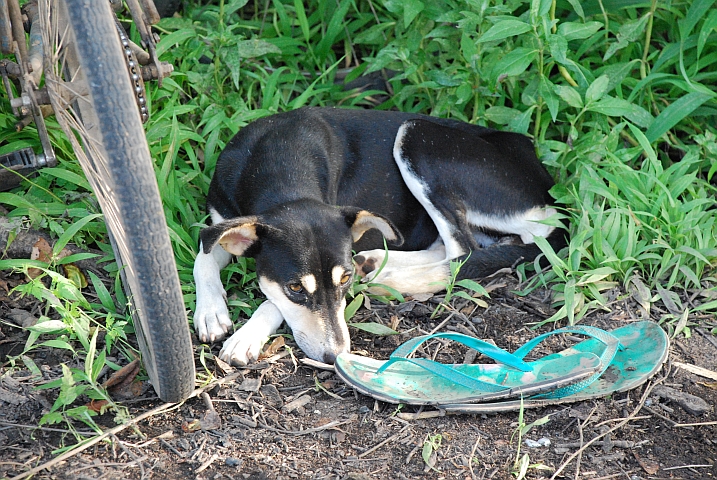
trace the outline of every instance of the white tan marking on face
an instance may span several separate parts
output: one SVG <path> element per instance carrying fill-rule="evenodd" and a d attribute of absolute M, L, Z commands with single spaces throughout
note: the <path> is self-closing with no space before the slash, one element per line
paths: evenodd
<path fill-rule="evenodd" d="M 350 343 L 348 327 L 343 319 L 346 302 L 343 300 L 336 311 L 330 312 L 325 309 L 321 312 L 313 312 L 304 305 L 297 304 L 288 299 L 284 290 L 279 284 L 264 277 L 259 277 L 259 284 L 262 291 L 267 297 L 278 309 L 292 331 L 296 342 L 306 355 L 315 360 L 325 361 L 325 354 L 332 354 L 334 357 L 341 353 L 350 351 Z"/>
<path fill-rule="evenodd" d="M 345 273 L 345 271 L 344 267 L 340 266 L 334 266 L 331 273 L 332 275 L 332 280 L 334 285 L 336 286 L 340 286 L 341 284 L 341 280 Z"/>
<path fill-rule="evenodd" d="M 316 290 L 317 286 L 316 277 L 315 279 L 314 275 L 309 274 L 301 278 L 301 283 L 304 288 L 309 294 L 313 294 Z"/>

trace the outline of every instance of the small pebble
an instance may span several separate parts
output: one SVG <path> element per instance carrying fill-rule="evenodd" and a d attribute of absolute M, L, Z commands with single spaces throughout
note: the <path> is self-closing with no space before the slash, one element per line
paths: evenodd
<path fill-rule="evenodd" d="M 527 439 L 525 441 L 526 446 L 533 448 L 547 447 L 551 444 L 550 440 L 547 438 L 543 437 L 536 441 L 535 440 Z"/>

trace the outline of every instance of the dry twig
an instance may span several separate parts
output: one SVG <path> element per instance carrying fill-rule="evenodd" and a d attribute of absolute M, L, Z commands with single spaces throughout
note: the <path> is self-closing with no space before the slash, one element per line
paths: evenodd
<path fill-rule="evenodd" d="M 665 377 L 654 383 L 648 384 L 636 408 L 626 417 L 619 423 L 605 432 L 598 435 L 586 443 L 563 462 L 554 473 L 550 480 L 556 479 L 569 464 L 580 455 L 590 446 L 609 434 L 620 429 L 629 422 L 634 419 L 642 408 L 645 402 L 651 393 L 654 386 L 662 382 Z"/>
<path fill-rule="evenodd" d="M 405 425 L 399 432 L 395 434 L 383 441 L 371 448 L 361 453 L 357 458 L 362 458 L 373 452 L 384 445 L 390 442 L 395 440 L 403 434 L 407 429 L 411 427 L 411 425 Z"/>

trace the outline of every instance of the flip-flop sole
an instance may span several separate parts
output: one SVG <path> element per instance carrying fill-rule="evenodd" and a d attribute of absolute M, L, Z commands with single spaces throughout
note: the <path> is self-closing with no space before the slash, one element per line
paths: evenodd
<path fill-rule="evenodd" d="M 669 351 L 669 340 L 664 330 L 655 322 L 643 321 L 630 324 L 609 332 L 619 339 L 623 348 L 617 352 L 609 367 L 599 379 L 578 393 L 555 399 L 536 398 L 522 400 L 522 408 L 535 408 L 560 404 L 578 402 L 607 396 L 611 394 L 631 390 L 643 384 L 659 370 L 666 359 Z M 508 401 L 476 404 L 460 403 L 444 403 L 438 407 L 452 413 L 496 413 L 520 410 L 521 400 Z M 569 355 L 571 351 L 577 353 L 599 348 L 596 340 L 588 339 L 560 353 Z M 552 356 L 547 356 L 546 361 Z"/>
<path fill-rule="evenodd" d="M 549 362 L 545 358 L 530 364 L 534 367 L 532 372 L 522 372 L 499 364 L 457 364 L 451 366 L 456 370 L 478 380 L 493 384 L 500 391 L 486 390 L 480 391 L 457 384 L 449 379 L 433 374 L 418 366 L 405 362 L 393 364 L 380 374 L 376 372 L 386 362 L 351 354 L 342 354 L 336 359 L 335 369 L 340 378 L 360 392 L 379 400 L 391 403 L 405 403 L 415 405 L 429 405 L 483 401 L 518 397 L 550 391 L 577 383 L 589 377 L 599 370 L 601 366 L 599 358 L 593 353 L 588 351 L 579 352 L 571 351 L 569 355 L 552 354 Z"/>

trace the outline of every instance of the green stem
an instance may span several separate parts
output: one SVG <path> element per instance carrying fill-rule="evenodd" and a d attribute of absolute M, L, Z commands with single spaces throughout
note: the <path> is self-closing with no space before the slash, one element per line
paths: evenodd
<path fill-rule="evenodd" d="M 656 10 L 657 0 L 652 0 L 651 2 L 650 15 L 647 26 L 645 38 L 645 42 L 640 70 L 641 78 L 644 79 L 647 75 L 646 71 L 647 59 L 651 40 L 651 36 L 653 25 L 654 14 Z"/>
<path fill-rule="evenodd" d="M 578 86 L 577 82 L 575 81 L 565 67 L 561 65 L 558 65 L 558 69 L 561 75 L 571 86 L 576 87 Z M 555 21 L 556 6 L 557 0 L 552 0 L 550 11 L 550 17 L 552 26 L 551 30 L 554 35 L 557 31 L 557 24 Z"/>
<path fill-rule="evenodd" d="M 602 13 L 605 24 L 605 37 L 606 43 L 609 39 L 609 18 L 603 4 L 602 0 L 598 0 L 599 5 Z"/>

